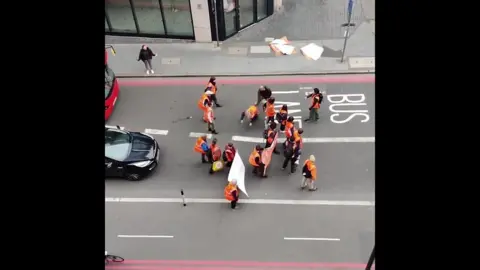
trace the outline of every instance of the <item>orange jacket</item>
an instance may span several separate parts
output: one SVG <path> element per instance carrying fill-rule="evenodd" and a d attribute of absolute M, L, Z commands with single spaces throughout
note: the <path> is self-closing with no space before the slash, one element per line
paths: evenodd
<path fill-rule="evenodd" d="M 289 137 L 293 136 L 295 129 L 293 122 L 288 122 L 287 120 L 285 127 L 285 132 L 286 138 L 291 138 Z"/>
<path fill-rule="evenodd" d="M 274 117 L 276 114 L 275 107 L 274 109 L 274 104 L 268 103 L 267 103 L 265 112 L 268 118 L 269 117 Z"/>
<path fill-rule="evenodd" d="M 250 106 L 247 110 L 250 120 L 251 119 L 257 115 L 258 115 L 258 109 L 255 105 L 251 105 L 253 106 Z"/>
<path fill-rule="evenodd" d="M 194 147 L 194 151 L 202 154 L 206 154 L 205 153 L 202 148 L 202 144 L 205 143 L 206 143 L 203 139 L 202 137 L 199 137 L 196 142 L 195 146 Z"/>
<path fill-rule="evenodd" d="M 254 160 L 258 157 L 261 162 L 261 157 L 257 150 L 256 151 L 255 147 L 249 158 L 249 162 L 252 166 L 257 167 L 260 165 Z"/>
<path fill-rule="evenodd" d="M 213 123 L 214 119 L 214 113 L 212 108 L 211 107 L 207 107 L 204 111 L 204 114 L 203 119 L 209 123 Z"/>
<path fill-rule="evenodd" d="M 311 99 L 312 97 L 312 107 L 317 109 L 320 108 L 320 94 L 312 94 Z M 316 99 L 317 99 L 317 103 L 315 104 L 314 104 Z"/>
<path fill-rule="evenodd" d="M 210 90 L 213 94 L 216 94 L 217 90 L 216 86 L 209 82 L 206 87 L 206 90 Z"/>
<path fill-rule="evenodd" d="M 201 109 L 203 111 L 207 110 L 206 109 L 205 105 L 204 104 L 206 99 L 208 102 L 209 98 L 208 95 L 204 94 L 203 94 L 199 100 L 197 104 L 200 110 Z"/>
<path fill-rule="evenodd" d="M 311 178 L 312 180 L 316 180 L 317 173 L 316 166 L 313 162 L 307 159 L 304 164 L 304 166 L 307 166 L 307 170 L 310 172 L 312 177 Z"/>
<path fill-rule="evenodd" d="M 298 130 L 295 130 L 293 134 L 296 145 L 300 147 L 301 150 L 303 147 L 303 140 L 301 136 L 298 132 Z"/>
<path fill-rule="evenodd" d="M 231 201 L 235 200 L 235 199 L 232 193 L 233 191 L 237 191 L 238 192 L 237 186 L 233 184 L 229 183 L 225 188 L 224 191 L 224 195 L 226 200 Z M 237 194 L 237 196 L 239 195 Z"/>
<path fill-rule="evenodd" d="M 220 160 L 222 153 L 222 152 L 218 146 L 216 145 L 211 144 L 210 147 L 212 153 L 212 157 L 213 161 L 217 161 Z"/>

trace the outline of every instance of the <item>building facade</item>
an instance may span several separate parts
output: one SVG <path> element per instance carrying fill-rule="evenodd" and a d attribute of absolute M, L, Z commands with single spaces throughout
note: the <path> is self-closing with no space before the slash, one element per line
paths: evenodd
<path fill-rule="evenodd" d="M 234 35 L 243 29 L 268 17 L 273 14 L 275 0 L 105 0 L 105 34 L 111 35 L 126 36 L 153 37 L 179 39 L 190 39 L 199 42 L 207 42 L 216 41 L 218 31 L 218 40 L 222 41 Z"/>

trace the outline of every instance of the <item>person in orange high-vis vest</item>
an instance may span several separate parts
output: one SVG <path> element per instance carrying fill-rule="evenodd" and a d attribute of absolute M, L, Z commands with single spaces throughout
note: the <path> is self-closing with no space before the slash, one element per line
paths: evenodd
<path fill-rule="evenodd" d="M 211 102 L 211 98 L 212 92 L 210 91 L 208 91 L 204 93 L 198 101 L 197 104 L 198 107 L 204 114 L 207 109 L 207 107 L 211 107 L 212 103 Z M 206 120 L 204 116 L 203 118 L 203 121 L 206 122 L 207 118 Z"/>
<path fill-rule="evenodd" d="M 207 91 L 211 91 L 212 93 L 211 97 L 213 102 L 215 103 L 216 107 L 221 107 L 223 106 L 219 104 L 217 100 L 217 96 L 216 95 L 218 90 L 216 84 L 216 79 L 215 77 L 211 77 L 208 82 L 205 89 L 205 93 Z"/>
<path fill-rule="evenodd" d="M 215 119 L 214 112 L 211 106 L 207 106 L 207 108 L 204 112 L 204 119 L 206 120 L 207 124 L 207 130 L 211 132 L 213 134 L 218 134 L 218 133 L 215 128 L 215 123 L 214 125 Z"/>
<path fill-rule="evenodd" d="M 306 98 L 311 98 L 312 100 L 311 106 L 309 108 L 309 117 L 304 121 L 318 121 L 319 117 L 319 113 L 318 112 L 320 108 L 320 105 L 323 99 L 323 95 L 322 94 L 318 88 L 314 88 L 314 92 L 306 96 Z"/>
<path fill-rule="evenodd" d="M 215 138 L 213 138 L 212 142 L 209 148 L 210 149 L 209 153 L 208 157 L 209 156 L 210 163 L 214 164 L 213 163 L 220 160 L 222 156 L 222 152 L 220 148 L 217 144 L 217 139 Z M 213 168 L 212 166 L 209 171 L 210 175 L 214 173 Z"/>
<path fill-rule="evenodd" d="M 276 98 L 272 97 L 267 100 L 267 101 L 265 109 L 266 118 L 265 121 L 265 129 L 267 129 L 270 123 L 275 121 L 276 112 L 274 106 L 275 99 Z"/>
<path fill-rule="evenodd" d="M 294 118 L 293 116 L 289 116 L 287 119 L 285 126 L 285 135 L 287 139 L 293 136 L 294 130 L 295 132 L 294 122 Z"/>
<path fill-rule="evenodd" d="M 207 163 L 206 156 L 209 151 L 209 148 L 207 142 L 207 137 L 204 135 L 198 138 L 194 147 L 194 151 L 200 153 L 201 155 L 201 159 L 202 163 Z"/>
<path fill-rule="evenodd" d="M 303 129 L 301 128 L 297 129 L 299 130 L 295 130 L 293 136 L 292 136 L 294 140 L 294 154 L 293 158 L 296 165 L 298 165 L 300 160 L 301 152 L 303 148 L 303 139 L 301 136 L 303 133 Z"/>
<path fill-rule="evenodd" d="M 227 184 L 227 185 L 224 190 L 224 195 L 226 200 L 230 201 L 231 205 L 231 209 L 234 209 L 238 208 L 237 204 L 239 197 L 239 191 L 237 185 L 237 181 L 234 179 Z"/>
<path fill-rule="evenodd" d="M 261 156 L 263 148 L 259 145 L 256 145 L 251 154 L 249 158 L 249 162 L 253 167 L 253 171 L 251 172 L 255 175 L 259 175 L 259 173 L 262 177 L 266 177 L 264 173 L 265 171 L 265 166 L 262 162 L 262 160 Z"/>
<path fill-rule="evenodd" d="M 240 123 L 243 124 L 245 116 L 247 116 L 249 120 L 249 126 L 252 126 L 253 122 L 255 122 L 258 118 L 258 110 L 257 106 L 253 105 L 246 110 L 241 113 Z"/>
<path fill-rule="evenodd" d="M 266 133 L 266 143 L 265 148 L 267 148 L 271 146 L 274 142 L 276 140 L 275 138 L 277 134 L 277 133 L 276 129 L 277 125 L 275 122 L 271 122 L 269 127 Z M 274 154 L 280 154 L 280 153 L 277 149 L 275 144 L 273 151 Z"/>
<path fill-rule="evenodd" d="M 314 183 L 316 180 L 317 175 L 317 171 L 315 163 L 315 157 L 314 155 L 310 155 L 309 159 L 305 161 L 302 171 L 303 177 L 301 188 L 304 189 L 308 184 L 309 190 L 309 191 L 313 191 L 317 190 L 317 188 Z"/>

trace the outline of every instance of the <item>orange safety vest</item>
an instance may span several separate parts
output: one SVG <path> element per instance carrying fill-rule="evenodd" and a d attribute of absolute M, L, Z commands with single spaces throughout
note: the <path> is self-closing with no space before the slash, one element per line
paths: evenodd
<path fill-rule="evenodd" d="M 274 137 L 269 136 L 275 131 L 271 129 L 270 128 L 267 132 L 267 142 L 268 144 L 272 144 L 273 143 L 273 139 L 276 137 L 272 136 Z"/>
<path fill-rule="evenodd" d="M 283 116 L 287 116 L 288 115 L 288 111 L 286 110 L 281 109 L 279 112 L 279 113 L 283 118 Z M 284 117 L 284 120 L 281 121 L 281 125 L 286 125 L 286 123 L 287 117 Z"/>
<path fill-rule="evenodd" d="M 295 130 L 293 122 L 288 122 L 287 120 L 285 128 L 285 134 L 288 139 L 290 137 L 293 136 L 293 133 Z M 293 128 L 293 132 L 292 130 Z"/>
<path fill-rule="evenodd" d="M 259 166 L 256 162 L 255 160 L 257 156 L 261 161 L 260 153 L 259 155 L 258 151 L 254 148 L 254 149 L 249 158 L 249 162 L 252 166 L 257 167 Z"/>
<path fill-rule="evenodd" d="M 237 186 L 230 183 L 225 187 L 224 191 L 224 195 L 226 200 L 231 201 L 235 200 L 235 199 L 232 193 L 233 191 L 237 191 Z"/>
<path fill-rule="evenodd" d="M 256 106 L 253 105 L 249 107 L 248 110 L 247 109 L 250 119 L 257 115 L 258 114 L 258 110 Z"/>
<path fill-rule="evenodd" d="M 271 117 L 275 116 L 276 112 L 275 111 L 274 104 L 268 103 L 267 102 L 266 111 L 265 110 L 267 117 Z"/>
<path fill-rule="evenodd" d="M 203 119 L 209 123 L 213 123 L 214 117 L 214 113 L 212 108 L 211 107 L 207 107 L 204 111 Z"/>
<path fill-rule="evenodd" d="M 204 138 L 199 137 L 196 142 L 194 149 L 194 151 L 202 154 L 206 154 L 205 153 L 202 148 L 201 145 L 206 142 L 202 139 Z"/>
<path fill-rule="evenodd" d="M 209 82 L 206 87 L 208 89 L 214 94 L 216 94 L 217 89 L 216 86 Z"/>
<path fill-rule="evenodd" d="M 206 100 L 210 99 L 207 97 L 209 96 L 205 94 L 204 93 L 200 99 L 197 104 L 199 108 L 203 111 L 207 110 L 206 109 L 205 105 L 204 107 L 205 100 Z"/>
<path fill-rule="evenodd" d="M 313 94 L 311 98 L 312 98 L 312 104 L 313 108 L 317 109 L 320 108 L 320 95 L 318 94 Z M 314 102 L 316 98 L 318 99 L 318 104 L 317 102 L 314 106 Z"/>
<path fill-rule="evenodd" d="M 221 152 L 220 148 L 216 145 L 211 144 L 210 147 L 210 148 L 212 152 L 212 157 L 213 161 L 218 161 L 220 158 L 222 153 Z"/>
<path fill-rule="evenodd" d="M 294 137 L 295 142 L 298 144 L 299 144 L 301 150 L 303 147 L 303 140 L 298 132 L 298 130 L 295 130 L 293 135 Z"/>
<path fill-rule="evenodd" d="M 316 168 L 315 164 L 311 161 L 307 159 L 304 163 L 304 167 L 305 165 L 307 166 L 307 170 L 311 173 L 313 181 L 314 180 L 316 180 Z"/>

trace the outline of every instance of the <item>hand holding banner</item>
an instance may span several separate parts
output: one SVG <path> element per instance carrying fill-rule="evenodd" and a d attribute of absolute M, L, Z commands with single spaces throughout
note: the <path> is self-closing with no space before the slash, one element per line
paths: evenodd
<path fill-rule="evenodd" d="M 237 181 L 237 185 L 240 190 L 248 197 L 248 194 L 246 190 L 245 183 L 245 167 L 237 149 L 233 162 L 228 175 L 228 180 L 229 182 L 234 179 Z"/>
<path fill-rule="evenodd" d="M 265 168 L 264 173 L 266 173 L 267 168 L 269 165 L 270 164 L 272 155 L 277 143 L 278 136 L 278 132 L 277 132 L 273 141 L 273 142 L 270 147 L 264 149 L 262 153 L 262 163 L 265 164 Z"/>

